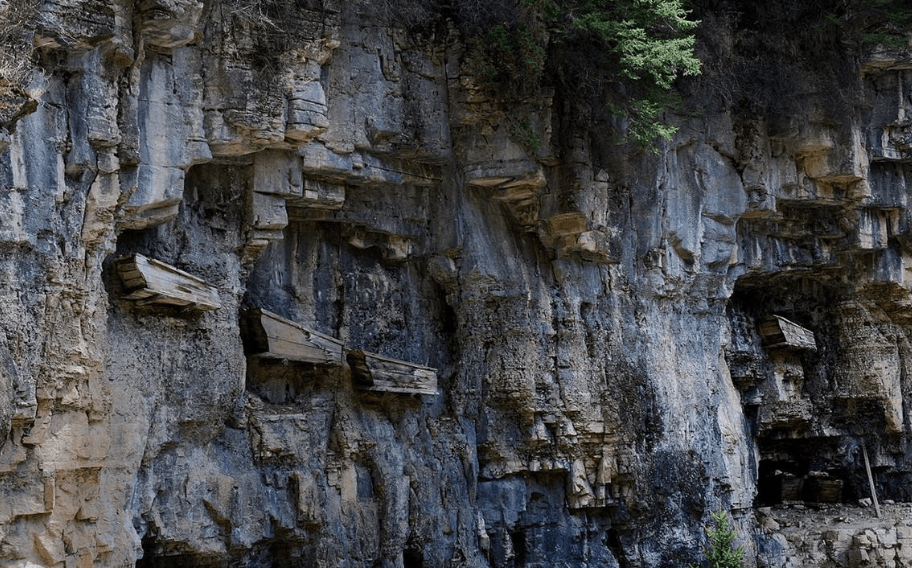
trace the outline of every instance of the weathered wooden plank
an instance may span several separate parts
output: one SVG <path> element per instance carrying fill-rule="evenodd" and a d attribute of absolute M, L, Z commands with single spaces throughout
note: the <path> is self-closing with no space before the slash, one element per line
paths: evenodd
<path fill-rule="evenodd" d="M 429 388 L 401 387 L 389 385 L 379 386 L 365 386 L 358 386 L 363 390 L 371 392 L 384 392 L 400 394 L 413 394 L 434 395 L 438 394 L 436 388 Z"/>
<path fill-rule="evenodd" d="M 133 254 L 121 259 L 122 264 L 127 266 L 127 271 L 138 272 L 146 279 L 161 279 L 161 280 L 178 282 L 188 286 L 198 286 L 202 289 L 208 289 L 212 287 L 202 279 L 177 268 L 160 261 L 146 257 L 140 254 Z"/>
<path fill-rule="evenodd" d="M 408 382 L 397 380 L 391 380 L 380 378 L 375 376 L 369 390 L 381 390 L 398 391 L 403 388 L 403 392 L 418 392 L 426 394 L 436 394 L 436 382 Z"/>
<path fill-rule="evenodd" d="M 145 284 L 145 280 L 140 278 L 135 279 L 123 279 L 123 282 L 125 289 L 133 289 L 137 288 L 144 289 Z"/>
<path fill-rule="evenodd" d="M 781 316 L 773 315 L 760 321 L 758 327 L 762 341 L 767 348 L 796 349 L 803 349 L 816 351 L 816 344 L 813 332 Z"/>
<path fill-rule="evenodd" d="M 200 280 L 187 278 L 184 274 L 173 273 L 154 265 L 148 265 L 145 271 L 141 273 L 142 277 L 147 283 L 149 287 L 156 286 L 166 290 L 169 287 L 175 287 L 196 293 L 205 294 L 209 293 L 211 286 Z"/>
<path fill-rule="evenodd" d="M 342 342 L 332 337 L 309 329 L 266 310 L 252 309 L 246 313 L 246 338 L 248 345 L 248 352 L 259 356 L 325 365 L 341 365 L 343 349 Z"/>
<path fill-rule="evenodd" d="M 374 382 L 383 381 L 405 384 L 417 384 L 423 382 L 432 381 L 436 381 L 436 374 L 419 371 L 397 370 L 380 367 L 371 367 L 370 372 Z"/>
<path fill-rule="evenodd" d="M 136 300 L 136 304 L 141 306 L 148 305 L 165 305 L 183 308 L 190 306 L 190 301 L 165 297 L 159 294 L 156 294 L 145 299 Z"/>
<path fill-rule="evenodd" d="M 199 278 L 167 264 L 138 254 L 132 254 L 119 258 L 116 262 L 117 270 L 128 293 L 124 299 L 140 301 L 145 305 L 160 305 L 186 307 L 202 310 L 211 310 L 221 307 L 217 289 Z"/>
<path fill-rule="evenodd" d="M 867 477 L 868 479 L 871 496 L 874 504 L 877 518 L 881 518 L 881 513 L 875 485 L 865 444 L 863 442 L 862 447 L 863 455 Z"/>
<path fill-rule="evenodd" d="M 151 290 L 145 288 L 141 288 L 143 289 L 136 290 L 125 296 L 124 295 L 124 299 L 129 300 L 142 300 L 158 295 Z"/>
<path fill-rule="evenodd" d="M 261 323 L 267 336 L 294 342 L 318 345 L 328 350 L 336 352 L 341 356 L 342 350 L 342 344 L 339 340 L 304 327 L 296 323 L 271 313 L 263 311 Z"/>
<path fill-rule="evenodd" d="M 341 359 L 333 354 L 317 346 L 298 343 L 272 338 L 269 342 L 270 348 L 268 352 L 285 359 L 324 364 L 336 363 L 341 364 Z"/>
<path fill-rule="evenodd" d="M 838 479 L 814 478 L 809 480 L 810 484 L 810 492 L 812 500 L 819 503 L 838 503 L 842 501 L 843 485 L 843 481 Z"/>
<path fill-rule="evenodd" d="M 349 350 L 348 353 L 357 355 L 359 357 L 364 356 L 366 360 L 370 361 L 372 365 L 386 364 L 390 364 L 392 368 L 399 368 L 403 367 L 411 369 L 426 371 L 432 373 L 436 376 L 436 369 L 405 361 L 395 359 L 381 355 L 367 352 L 359 349 Z"/>
<path fill-rule="evenodd" d="M 362 390 L 415 394 L 437 394 L 437 375 L 435 369 L 358 350 L 347 350 L 347 359 L 357 383 Z"/>
<path fill-rule="evenodd" d="M 804 483 L 803 479 L 792 476 L 783 476 L 781 479 L 781 499 L 783 502 L 790 501 L 801 501 Z"/>

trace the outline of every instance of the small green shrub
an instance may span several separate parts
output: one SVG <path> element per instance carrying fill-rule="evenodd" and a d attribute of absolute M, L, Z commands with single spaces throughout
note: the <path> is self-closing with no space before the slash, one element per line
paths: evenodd
<path fill-rule="evenodd" d="M 536 130 L 533 124 L 528 120 L 524 120 L 512 125 L 508 136 L 511 141 L 522 146 L 528 151 L 534 154 L 540 149 L 542 142 L 541 136 Z"/>
<path fill-rule="evenodd" d="M 861 0 L 862 10 L 867 11 L 875 22 L 873 26 L 877 29 L 862 34 L 861 41 L 865 44 L 880 44 L 892 49 L 900 49 L 908 45 L 910 28 L 912 24 L 912 10 L 907 1 L 891 0 Z"/>
<path fill-rule="evenodd" d="M 712 514 L 715 524 L 715 529 L 706 528 L 709 539 L 709 546 L 706 547 L 705 552 L 709 568 L 744 568 L 743 562 L 744 548 L 733 549 L 732 544 L 737 537 L 736 532 L 728 526 L 729 520 L 727 515 L 723 510 Z"/>
<path fill-rule="evenodd" d="M 661 97 L 633 99 L 629 102 L 631 124 L 629 128 L 629 136 L 642 147 L 651 149 L 652 153 L 658 153 L 658 149 L 653 143 L 658 138 L 670 140 L 677 131 L 677 127 L 663 122 L 661 118 L 663 112 L 669 104 Z"/>
<path fill-rule="evenodd" d="M 862 44 L 873 45 L 882 45 L 892 49 L 899 49 L 903 47 L 907 44 L 907 38 L 902 35 L 885 31 L 879 31 L 875 32 L 870 32 L 862 34 L 861 38 Z"/>
<path fill-rule="evenodd" d="M 469 57 L 473 73 L 482 80 L 495 86 L 513 91 L 520 91 L 537 84 L 544 68 L 546 53 L 544 48 L 537 41 L 531 30 L 522 23 L 509 25 L 502 23 L 491 28 L 481 42 L 476 42 Z"/>
<path fill-rule="evenodd" d="M 824 20 L 838 30 L 849 31 L 844 40 L 851 44 L 866 46 L 882 45 L 892 49 L 900 49 L 908 45 L 910 28 L 912 24 L 912 7 L 907 0 L 846 0 L 830 11 L 824 12 Z M 860 29 L 845 29 L 848 22 L 861 23 Z"/>
<path fill-rule="evenodd" d="M 912 21 L 912 9 L 907 0 L 854 0 L 857 5 L 856 9 L 860 12 L 867 13 L 868 17 L 880 24 L 886 25 L 892 28 L 892 32 L 897 35 L 902 35 L 908 31 L 908 27 Z"/>

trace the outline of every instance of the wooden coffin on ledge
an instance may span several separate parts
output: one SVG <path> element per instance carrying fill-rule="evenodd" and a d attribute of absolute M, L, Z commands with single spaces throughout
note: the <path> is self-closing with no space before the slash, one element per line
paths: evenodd
<path fill-rule="evenodd" d="M 246 323 L 247 328 L 248 352 L 262 358 L 280 359 L 322 365 L 342 365 L 343 345 L 341 341 L 329 336 L 306 328 L 294 322 L 264 309 L 252 309 L 247 312 Z"/>
<path fill-rule="evenodd" d="M 765 347 L 783 349 L 804 349 L 816 351 L 816 344 L 813 332 L 780 316 L 773 315 L 762 320 L 759 325 L 759 329 L 762 341 Z"/>
<path fill-rule="evenodd" d="M 437 373 L 435 369 L 356 350 L 347 350 L 347 359 L 352 371 L 357 386 L 363 390 L 382 392 L 433 395 L 437 394 Z"/>
<path fill-rule="evenodd" d="M 138 254 L 131 254 L 119 258 L 115 261 L 116 267 L 127 293 L 124 299 L 135 301 L 139 305 L 156 305 L 203 311 L 218 309 L 221 305 L 217 289 L 203 280 L 167 264 Z"/>

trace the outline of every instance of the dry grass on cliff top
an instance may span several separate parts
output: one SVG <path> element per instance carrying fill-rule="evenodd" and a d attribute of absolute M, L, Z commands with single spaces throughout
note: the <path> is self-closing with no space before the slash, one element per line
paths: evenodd
<path fill-rule="evenodd" d="M 0 85 L 9 88 L 24 88 L 31 80 L 35 70 L 33 37 L 40 12 L 41 1 L 37 0 L 0 0 Z"/>

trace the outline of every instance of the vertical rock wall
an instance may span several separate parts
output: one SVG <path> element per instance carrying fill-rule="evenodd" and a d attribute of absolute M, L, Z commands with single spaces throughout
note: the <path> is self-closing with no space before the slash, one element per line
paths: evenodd
<path fill-rule="evenodd" d="M 840 502 L 866 496 L 859 447 L 869 449 L 881 496 L 908 502 L 910 420 L 907 166 L 908 54 L 879 52 L 852 79 L 864 103 L 837 117 L 808 92 L 828 86 L 806 84 L 789 118 L 719 110 L 679 121 L 682 131 L 656 155 L 605 144 L 611 124 L 558 88 L 529 99 L 505 101 L 471 78 L 460 34 L 443 21 L 432 32 L 406 33 L 377 6 L 335 2 L 156 1 L 132 3 L 61 0 L 45 3 L 37 39 L 47 79 L 32 86 L 37 108 L 0 129 L 0 552 L 4 566 L 379 566 L 383 567 L 666 566 L 698 561 L 705 520 L 719 508 L 731 512 L 750 566 L 784 566 L 789 542 L 763 528 L 753 506 L 821 499 L 819 478 L 839 483 Z M 321 365 L 256 356 L 244 321 L 250 308 L 262 308 L 357 349 L 436 370 L 436 395 L 366 390 L 346 360 Z M 114 260 L 141 253 L 207 282 L 219 299 L 213 311 L 133 300 Z M 776 314 L 811 333 L 813 346 L 771 345 L 760 338 L 758 323 Z M 544 144 L 534 151 L 515 140 L 508 112 L 528 112 Z"/>

